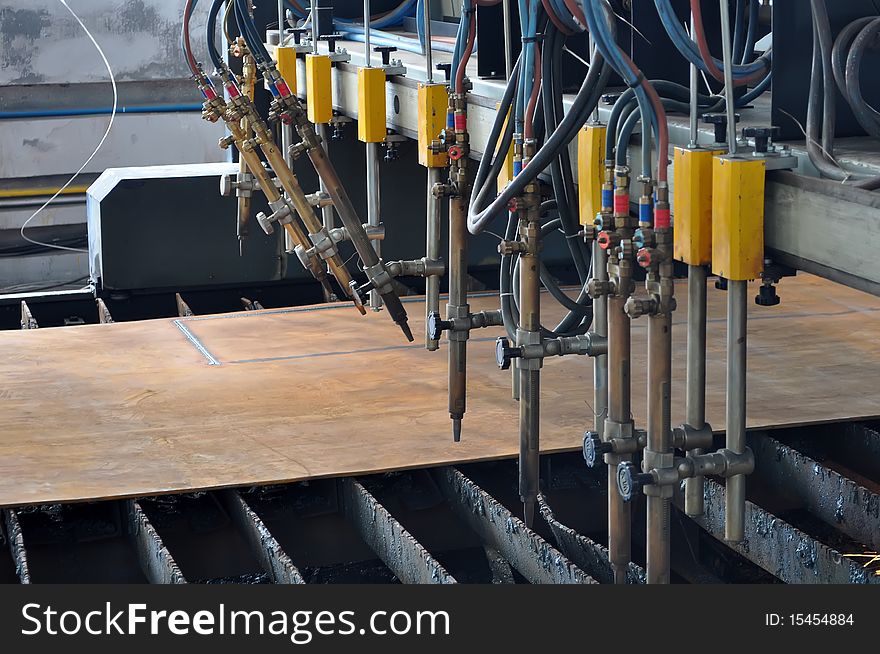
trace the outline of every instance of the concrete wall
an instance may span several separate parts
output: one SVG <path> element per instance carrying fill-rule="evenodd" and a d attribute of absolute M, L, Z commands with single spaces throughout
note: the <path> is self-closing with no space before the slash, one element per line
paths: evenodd
<path fill-rule="evenodd" d="M 74 112 L 81 109 L 109 108 L 112 104 L 112 90 L 104 63 L 82 28 L 58 0 L 0 0 L 0 153 L 0 242 L 15 245 L 18 229 L 40 202 L 19 198 L 4 198 L 4 190 L 56 187 L 79 168 L 97 144 L 108 125 L 109 115 L 9 118 L 12 113 L 48 111 Z M 181 47 L 181 19 L 184 0 L 68 0 L 103 49 L 117 80 L 120 107 L 162 107 L 200 104 L 201 96 L 189 78 Z M 110 167 L 220 162 L 227 156 L 216 144 L 224 134 L 223 127 L 203 121 L 199 112 L 160 112 L 119 114 L 103 147 L 84 172 L 95 175 Z M 0 260 L 0 291 L 11 286 L 77 278 L 87 274 L 86 256 L 56 252 Z M 41 214 L 30 224 L 44 231 L 31 234 L 41 240 L 56 225 L 82 224 L 85 232 L 85 196 L 65 197 L 64 203 Z M 206 61 L 204 28 L 209 1 L 198 4 L 192 22 L 192 42 L 199 60 Z"/>
<path fill-rule="evenodd" d="M 106 71 L 94 47 L 74 19 L 58 0 L 0 0 L 0 85 L 19 84 L 59 84 L 107 81 Z M 188 77 L 180 45 L 182 11 L 184 3 L 180 0 L 69 0 L 71 5 L 106 52 L 118 81 L 137 81 Z M 200 58 L 205 59 L 203 30 L 209 3 L 203 0 L 196 8 L 193 18 L 193 44 Z"/>

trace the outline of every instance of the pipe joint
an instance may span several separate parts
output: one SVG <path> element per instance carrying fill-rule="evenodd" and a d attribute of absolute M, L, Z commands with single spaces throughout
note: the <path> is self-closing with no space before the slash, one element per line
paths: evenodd
<path fill-rule="evenodd" d="M 754 455 L 748 447 L 740 454 L 724 448 L 715 452 L 704 454 L 696 454 L 676 459 L 676 463 L 679 479 L 684 479 L 701 476 L 718 476 L 727 478 L 737 475 L 751 474 L 754 469 Z"/>
<path fill-rule="evenodd" d="M 680 426 L 673 428 L 672 434 L 673 440 L 673 447 L 680 450 L 707 449 L 711 448 L 713 444 L 713 432 L 711 426 L 707 422 L 699 429 L 685 423 Z"/>
<path fill-rule="evenodd" d="M 544 340 L 542 347 L 544 356 L 586 355 L 593 357 L 607 354 L 607 337 L 591 332 L 585 334 Z"/>
<path fill-rule="evenodd" d="M 372 266 L 364 267 L 363 269 L 369 281 L 369 284 L 381 295 L 393 293 L 392 278 L 385 267 L 383 263 L 380 261 Z"/>
<path fill-rule="evenodd" d="M 422 277 L 439 276 L 443 275 L 445 271 L 445 265 L 441 260 L 431 259 L 424 257 L 422 259 L 393 261 L 386 263 L 386 269 L 391 277 L 408 276 L 418 276 Z"/>
<path fill-rule="evenodd" d="M 624 310 L 630 319 L 635 319 L 645 315 L 653 315 L 657 313 L 659 308 L 659 302 L 653 297 L 639 298 L 630 296 L 624 306 Z"/>

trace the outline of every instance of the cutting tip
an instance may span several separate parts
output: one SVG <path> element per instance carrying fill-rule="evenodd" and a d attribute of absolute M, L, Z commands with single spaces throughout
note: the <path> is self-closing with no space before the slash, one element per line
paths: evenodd
<path fill-rule="evenodd" d="M 241 238 L 239 238 L 239 256 L 242 257 L 243 255 L 243 248 L 244 240 Z"/>
<path fill-rule="evenodd" d="M 524 500 L 523 503 L 523 520 L 526 527 L 531 528 L 533 523 L 535 504 L 535 500 Z"/>
<path fill-rule="evenodd" d="M 413 342 L 414 338 L 413 334 L 405 318 L 403 320 L 397 323 L 400 328 L 403 332 L 409 342 Z"/>
<path fill-rule="evenodd" d="M 453 430 L 453 434 L 454 442 L 460 442 L 461 438 L 462 420 L 461 418 L 452 418 Z"/>

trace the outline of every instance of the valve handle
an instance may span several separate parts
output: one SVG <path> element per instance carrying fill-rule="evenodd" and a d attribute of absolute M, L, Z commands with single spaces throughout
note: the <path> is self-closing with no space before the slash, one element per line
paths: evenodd
<path fill-rule="evenodd" d="M 428 337 L 432 340 L 439 340 L 445 330 L 450 329 L 452 325 L 451 321 L 442 320 L 439 312 L 433 311 L 427 315 L 427 331 Z"/>
<path fill-rule="evenodd" d="M 522 353 L 519 347 L 512 347 L 507 337 L 498 337 L 496 340 L 496 347 L 495 351 L 497 364 L 500 369 L 505 370 L 510 368 L 511 359 L 521 357 Z"/>
<path fill-rule="evenodd" d="M 588 467 L 593 468 L 597 467 L 602 460 L 603 454 L 610 453 L 613 449 L 611 443 L 602 441 L 598 433 L 591 431 L 584 432 L 582 452 L 585 462 Z"/>
<path fill-rule="evenodd" d="M 260 212 L 255 216 L 258 223 L 263 230 L 268 236 L 274 233 L 274 228 L 270 219 L 264 212 Z"/>
<path fill-rule="evenodd" d="M 645 485 L 650 485 L 653 481 L 652 474 L 640 472 L 636 464 L 629 462 L 622 462 L 618 464 L 617 473 L 617 485 L 619 493 L 624 502 L 630 502 L 633 498 Z"/>

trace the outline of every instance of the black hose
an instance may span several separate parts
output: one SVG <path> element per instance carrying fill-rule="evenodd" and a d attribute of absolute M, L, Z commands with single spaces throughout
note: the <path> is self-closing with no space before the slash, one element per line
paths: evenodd
<path fill-rule="evenodd" d="M 510 184 L 492 202 L 488 198 L 493 189 L 486 183 L 472 195 L 468 218 L 468 229 L 473 234 L 478 234 L 487 226 L 489 222 L 504 211 L 512 199 L 521 194 L 526 185 L 532 182 L 552 161 L 562 147 L 567 147 L 595 107 L 607 83 L 611 70 L 605 63 L 598 53 L 594 58 L 589 71 L 569 110 L 557 128 L 535 155 L 524 170 L 514 178 Z M 495 124 L 504 119 L 500 110 Z"/>
<path fill-rule="evenodd" d="M 876 18 L 861 29 L 858 35 L 853 42 L 846 60 L 845 77 L 848 102 L 858 122 L 867 133 L 876 138 L 880 138 L 880 115 L 865 101 L 861 91 L 860 77 L 861 63 L 865 51 L 874 40 L 880 30 L 880 18 Z"/>
<path fill-rule="evenodd" d="M 832 51 L 830 27 L 825 0 L 810 0 L 813 20 L 813 49 L 810 84 L 807 107 L 806 132 L 806 147 L 811 162 L 822 176 L 839 181 L 854 181 L 853 186 L 872 190 L 880 188 L 880 176 L 870 175 L 844 170 L 833 158 L 835 109 L 832 63 Z M 820 119 L 823 123 L 822 134 L 822 148 L 818 143 Z M 817 108 L 822 101 L 824 111 L 821 117 Z"/>
<path fill-rule="evenodd" d="M 216 46 L 215 38 L 217 17 L 221 6 L 222 6 L 225 0 L 214 0 L 209 10 L 206 26 L 207 44 L 208 53 L 215 70 L 221 70 L 225 64 Z"/>

